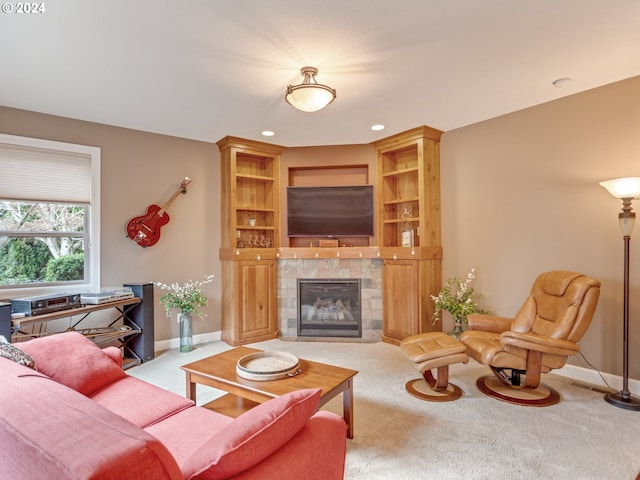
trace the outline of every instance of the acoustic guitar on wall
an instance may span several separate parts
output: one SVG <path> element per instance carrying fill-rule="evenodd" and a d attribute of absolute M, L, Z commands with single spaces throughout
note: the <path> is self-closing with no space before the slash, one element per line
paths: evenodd
<path fill-rule="evenodd" d="M 167 224 L 170 219 L 166 210 L 177 197 L 181 194 L 185 194 L 192 181 L 186 176 L 182 181 L 179 188 L 172 196 L 162 207 L 155 205 L 150 205 L 147 209 L 144 215 L 132 218 L 127 224 L 126 228 L 127 236 L 136 243 L 144 248 L 155 245 L 159 241 L 161 227 Z"/>

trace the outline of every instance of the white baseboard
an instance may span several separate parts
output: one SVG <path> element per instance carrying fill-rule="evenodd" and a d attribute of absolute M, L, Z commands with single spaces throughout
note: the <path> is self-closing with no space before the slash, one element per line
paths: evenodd
<path fill-rule="evenodd" d="M 207 343 L 221 340 L 221 331 L 216 331 L 203 334 L 198 334 L 193 336 L 193 341 L 194 345 L 203 343 Z M 180 338 L 173 338 L 168 340 L 163 340 L 154 342 L 154 348 L 156 352 L 163 351 L 175 348 L 179 348 L 180 344 Z"/>
<path fill-rule="evenodd" d="M 574 380 L 606 388 L 607 386 L 596 370 L 567 364 L 563 368 L 550 372 L 570 378 Z M 605 373 L 601 374 L 612 389 L 618 391 L 622 390 L 623 380 L 621 376 Z M 633 379 L 629 379 L 628 384 L 629 390 L 632 395 L 640 396 L 640 381 Z"/>

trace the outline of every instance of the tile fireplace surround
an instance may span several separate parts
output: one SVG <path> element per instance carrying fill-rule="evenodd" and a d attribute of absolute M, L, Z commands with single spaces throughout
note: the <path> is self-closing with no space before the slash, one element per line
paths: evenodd
<path fill-rule="evenodd" d="M 340 341 L 342 337 L 298 337 L 297 332 L 297 279 L 350 279 L 357 278 L 361 279 L 361 302 L 362 338 L 345 337 L 344 341 L 357 342 L 355 341 L 372 342 L 379 341 L 381 336 L 383 312 L 382 305 L 382 260 L 375 258 L 342 259 L 336 258 L 297 258 L 295 259 L 280 259 L 277 263 L 278 290 L 277 294 L 278 326 L 283 340 L 313 341 L 317 338 L 327 341 Z"/>

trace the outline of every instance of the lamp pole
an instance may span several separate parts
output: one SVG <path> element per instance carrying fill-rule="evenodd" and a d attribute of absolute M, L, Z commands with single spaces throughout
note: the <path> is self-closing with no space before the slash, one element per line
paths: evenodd
<path fill-rule="evenodd" d="M 619 191 L 615 191 L 616 187 L 619 188 L 622 181 L 626 181 L 625 187 L 629 185 L 629 180 L 637 180 L 634 185 L 637 191 L 640 187 L 640 178 L 636 177 L 633 179 L 619 179 L 600 183 L 606 188 L 615 196 L 622 199 L 623 203 L 622 211 L 618 215 L 620 228 L 623 236 L 624 246 L 624 272 L 623 295 L 623 386 L 621 391 L 608 393 L 604 397 L 605 401 L 615 406 L 629 410 L 640 411 L 640 400 L 632 396 L 628 388 L 629 364 L 629 275 L 630 253 L 630 239 L 635 223 L 635 212 L 632 211 L 631 201 L 638 196 L 635 193 L 631 194 L 627 190 Z"/>

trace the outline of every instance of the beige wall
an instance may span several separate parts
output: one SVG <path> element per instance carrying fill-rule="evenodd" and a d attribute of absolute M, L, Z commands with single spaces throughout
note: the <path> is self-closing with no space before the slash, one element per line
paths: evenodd
<path fill-rule="evenodd" d="M 588 360 L 604 372 L 622 374 L 622 243 L 616 219 L 621 204 L 597 184 L 601 180 L 623 176 L 640 176 L 640 77 L 638 77 L 449 132 L 443 134 L 441 154 L 444 278 L 455 276 L 464 277 L 471 267 L 477 268 L 477 289 L 484 295 L 486 306 L 499 314 L 508 316 L 516 313 L 537 274 L 548 269 L 566 269 L 580 271 L 600 279 L 603 285 L 600 303 L 593 322 L 581 345 Z M 183 281 L 213 272 L 219 280 L 219 154 L 215 145 L 9 109 L 0 107 L 0 132 L 102 147 L 102 285 L 117 284 L 128 281 Z M 162 239 L 156 246 L 143 250 L 124 236 L 124 226 L 131 217 L 143 213 L 147 205 L 164 201 L 172 194 L 183 175 L 194 179 L 187 195 L 179 197 L 170 209 L 171 221 L 163 230 Z M 286 185 L 287 168 L 294 165 L 375 163 L 373 147 L 368 145 L 284 149 L 281 184 Z M 631 246 L 631 378 L 640 379 L 640 252 L 640 225 Z M 211 300 L 204 319 L 195 321 L 195 334 L 220 330 L 220 284 L 218 280 L 205 291 Z M 157 302 L 155 339 L 178 337 L 177 324 L 168 320 Z M 585 366 L 580 358 L 570 362 Z"/>
<path fill-rule="evenodd" d="M 602 283 L 600 302 L 593 322 L 581 344 L 584 355 L 598 368 L 609 373 L 622 374 L 622 305 L 623 243 L 616 219 L 622 203 L 597 184 L 602 180 L 626 176 L 640 176 L 640 77 L 631 79 L 445 133 L 441 143 L 442 211 L 444 257 L 443 276 L 464 276 L 471 267 L 477 267 L 477 284 L 490 310 L 509 317 L 517 312 L 537 274 L 550 269 L 565 269 L 579 271 L 599 279 Z M 639 225 L 631 242 L 631 312 L 630 377 L 640 379 L 640 229 Z M 569 363 L 587 366 L 579 357 Z M 640 212 L 640 201 L 635 201 L 635 209 Z"/>
<path fill-rule="evenodd" d="M 101 286 L 111 286 L 129 282 L 156 282 L 170 283 L 201 279 L 206 274 L 212 273 L 217 276 L 213 283 L 206 286 L 205 293 L 209 299 L 209 305 L 202 311 L 208 316 L 194 319 L 194 334 L 220 330 L 220 268 L 218 259 L 220 212 L 219 185 L 219 153 L 216 145 L 132 130 L 0 107 L 0 133 L 10 134 L 101 147 L 101 249 Z M 169 208 L 170 222 L 162 228 L 160 242 L 144 250 L 125 236 L 125 225 L 132 217 L 144 214 L 149 204 L 161 205 L 169 199 L 185 176 L 191 177 L 193 183 L 185 195 L 180 195 Z M 155 289 L 155 340 L 179 337 L 177 320 L 167 318 L 158 300 L 163 291 Z"/>

